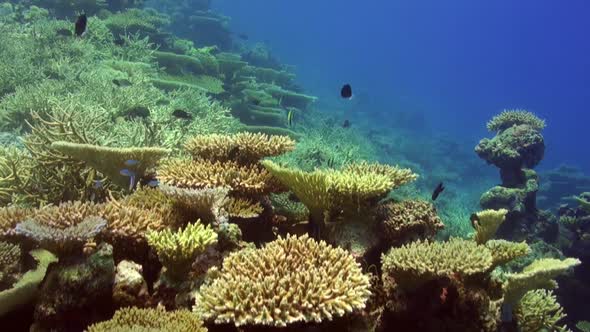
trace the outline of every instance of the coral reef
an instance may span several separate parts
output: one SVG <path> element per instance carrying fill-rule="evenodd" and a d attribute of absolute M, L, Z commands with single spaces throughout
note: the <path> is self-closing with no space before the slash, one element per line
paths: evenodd
<path fill-rule="evenodd" d="M 161 309 L 122 308 L 116 312 L 110 320 L 91 325 L 86 331 L 91 332 L 138 331 L 158 331 L 163 332 L 167 331 L 190 332 L 205 332 L 207 331 L 199 317 L 186 310 L 167 312 Z"/>
<path fill-rule="evenodd" d="M 500 226 L 504 221 L 508 210 L 504 209 L 498 210 L 486 210 L 476 213 L 477 221 L 474 221 L 474 227 L 476 231 L 474 235 L 474 239 L 476 243 L 480 244 L 484 244 L 493 237 Z"/>
<path fill-rule="evenodd" d="M 435 236 L 438 231 L 445 227 L 438 215 L 437 215 L 435 207 L 429 202 L 418 200 L 408 200 L 399 202 L 390 202 L 379 207 L 378 214 L 383 216 L 383 234 L 389 242 L 396 243 L 403 242 L 407 240 L 413 240 L 414 238 L 431 239 Z"/>
<path fill-rule="evenodd" d="M 515 309 L 515 317 L 518 323 L 519 329 L 524 332 L 530 332 L 546 330 L 555 331 L 569 331 L 565 325 L 560 325 L 559 321 L 564 319 L 566 316 L 553 293 L 550 291 L 540 289 L 529 291 L 524 295 Z"/>
<path fill-rule="evenodd" d="M 0 290 L 4 290 L 15 282 L 15 275 L 20 272 L 21 250 L 19 246 L 8 242 L 0 241 Z"/>
<path fill-rule="evenodd" d="M 353 311 L 363 309 L 369 296 L 369 278 L 363 275 L 359 266 L 350 255 L 341 249 L 333 248 L 322 242 L 317 242 L 305 236 L 301 237 L 290 236 L 268 243 L 264 248 L 252 250 L 247 249 L 231 255 L 225 259 L 219 277 L 201 288 L 198 293 L 194 310 L 206 319 L 221 323 L 233 322 L 236 326 L 253 325 L 285 326 L 298 322 L 318 322 L 327 321 Z"/>
<path fill-rule="evenodd" d="M 486 125 L 487 129 L 492 132 L 503 131 L 513 126 L 518 125 L 527 125 L 531 127 L 536 130 L 541 130 L 545 128 L 545 121 L 539 118 L 531 112 L 524 110 L 505 110 L 498 115 L 493 117 Z"/>
<path fill-rule="evenodd" d="M 147 303 L 149 294 L 147 284 L 142 274 L 143 270 L 142 266 L 131 261 L 123 260 L 116 265 L 116 272 L 113 285 L 113 303 L 118 307 L 136 306 L 141 307 Z"/>

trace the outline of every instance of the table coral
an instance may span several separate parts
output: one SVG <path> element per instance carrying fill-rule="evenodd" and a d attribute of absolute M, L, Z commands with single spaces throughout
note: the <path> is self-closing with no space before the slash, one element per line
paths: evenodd
<path fill-rule="evenodd" d="M 390 202 L 379 207 L 377 212 L 383 220 L 383 224 L 384 236 L 390 241 L 394 241 L 418 237 L 432 239 L 440 229 L 444 228 L 444 225 L 438 216 L 434 205 L 426 201 L 414 200 L 408 200 L 399 202 Z"/>
<path fill-rule="evenodd" d="M 197 294 L 194 310 L 207 320 L 212 320 L 218 323 L 233 323 L 237 326 L 250 325 L 264 325 L 280 327 L 299 322 L 318 322 L 327 321 L 353 311 L 363 309 L 369 297 L 370 278 L 363 274 L 359 265 L 352 256 L 342 249 L 332 247 L 323 242 L 318 242 L 306 236 L 288 236 L 269 243 L 261 249 L 246 249 L 230 255 L 224 260 L 222 269 L 218 278 L 203 286 Z"/>
<path fill-rule="evenodd" d="M 119 309 L 110 320 L 94 324 L 89 327 L 85 332 L 105 332 L 128 331 L 135 331 L 166 332 L 170 331 L 181 332 L 206 332 L 207 330 L 203 325 L 202 320 L 196 315 L 187 310 L 183 310 L 167 312 L 162 309 L 155 309 L 149 308 L 145 309 L 131 307 Z"/>
<path fill-rule="evenodd" d="M 503 240 L 490 240 L 485 243 L 486 248 L 487 248 L 491 251 L 493 260 L 491 268 L 492 269 L 496 267 L 507 263 L 517 258 L 525 256 L 531 253 L 531 248 L 524 242 L 514 242 Z"/>
<path fill-rule="evenodd" d="M 525 124 L 539 131 L 545 128 L 545 121 L 537 117 L 536 115 L 529 111 L 516 109 L 517 110 L 505 110 L 501 113 L 493 117 L 487 124 L 487 129 L 490 131 L 502 131 L 513 126 Z"/>
<path fill-rule="evenodd" d="M 229 201 L 228 194 L 229 190 L 225 188 L 211 188 L 197 189 L 181 188 L 164 184 L 159 184 L 158 189 L 161 193 L 175 201 L 176 204 L 182 208 L 186 215 L 196 215 L 196 217 L 206 222 L 211 222 L 217 225 L 227 222 L 228 216 L 225 207 Z"/>
<path fill-rule="evenodd" d="M 174 232 L 168 229 L 157 231 L 148 231 L 146 235 L 148 243 L 156 252 L 159 259 L 166 268 L 168 275 L 178 279 L 184 278 L 189 271 L 192 263 L 197 256 L 205 252 L 208 247 L 217 243 L 217 234 L 209 225 L 205 226 L 198 221 L 196 223 L 188 224 L 184 229 Z"/>
<path fill-rule="evenodd" d="M 494 210 L 489 209 L 476 213 L 477 221 L 473 221 L 474 227 L 476 231 L 474 235 L 474 240 L 479 244 L 484 244 L 493 237 L 500 226 L 504 221 L 508 210 L 504 209 Z"/>

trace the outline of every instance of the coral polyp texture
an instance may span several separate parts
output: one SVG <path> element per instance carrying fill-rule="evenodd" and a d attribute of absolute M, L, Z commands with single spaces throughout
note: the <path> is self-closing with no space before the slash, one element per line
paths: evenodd
<path fill-rule="evenodd" d="M 474 240 L 479 244 L 484 244 L 493 237 L 500 226 L 504 221 L 508 210 L 504 209 L 500 209 L 498 210 L 486 210 L 476 213 L 477 221 L 473 221 L 476 232 L 474 235 Z"/>
<path fill-rule="evenodd" d="M 0 235 L 5 235 L 11 231 L 19 222 L 23 221 L 27 218 L 32 215 L 33 211 L 32 209 L 23 208 L 14 206 L 4 207 L 0 208 Z"/>
<path fill-rule="evenodd" d="M 362 176 L 365 174 L 379 174 L 387 176 L 392 184 L 391 190 L 414 181 L 418 178 L 418 175 L 414 173 L 409 169 L 385 164 L 375 163 L 369 163 L 365 161 L 348 164 L 343 168 L 343 171 Z"/>
<path fill-rule="evenodd" d="M 201 319 L 196 315 L 187 310 L 172 311 L 168 312 L 162 309 L 142 308 L 129 307 L 117 310 L 110 320 L 94 324 L 88 327 L 87 332 L 107 332 L 126 331 L 165 332 L 169 331 L 182 332 L 206 332 L 207 328 L 204 327 Z"/>
<path fill-rule="evenodd" d="M 233 323 L 237 326 L 250 325 L 264 325 L 280 327 L 299 322 L 319 322 L 326 321 L 363 308 L 370 295 L 370 286 L 369 277 L 363 274 L 359 265 L 345 250 L 331 247 L 324 242 L 318 242 L 306 236 L 288 236 L 269 243 L 260 249 L 246 249 L 230 255 L 225 259 L 218 278 L 203 286 L 196 295 L 194 311 L 206 319 L 219 323 Z"/>
<path fill-rule="evenodd" d="M 530 247 L 524 242 L 514 242 L 503 240 L 490 240 L 485 243 L 486 248 L 487 248 L 491 251 L 493 259 L 492 267 L 495 268 L 495 267 L 509 262 L 516 258 L 525 256 L 531 253 Z"/>
<path fill-rule="evenodd" d="M 501 113 L 493 117 L 486 125 L 488 130 L 493 132 L 498 131 L 502 131 L 513 126 L 518 125 L 527 125 L 534 129 L 539 131 L 545 128 L 546 125 L 544 120 L 541 119 L 531 112 L 524 110 L 514 109 L 516 110 L 505 110 Z"/>
<path fill-rule="evenodd" d="M 412 290 L 426 282 L 439 278 L 456 274 L 463 276 L 469 276 L 484 272 L 491 267 L 493 260 L 492 254 L 487 248 L 472 241 L 453 238 L 446 242 L 438 242 L 416 241 L 405 245 L 399 248 L 393 248 L 381 257 L 384 280 L 390 278 L 394 280 L 395 284 L 405 289 Z"/>
<path fill-rule="evenodd" d="M 14 274 L 18 273 L 20 268 L 21 256 L 21 250 L 19 246 L 8 242 L 0 241 L 0 290 L 4 289 L 15 281 L 14 278 Z"/>
<path fill-rule="evenodd" d="M 268 135 L 261 133 L 240 133 L 232 135 L 209 135 L 197 136 L 189 139 L 185 145 L 185 149 L 195 158 L 199 158 L 218 161 L 225 161 L 230 160 L 237 161 L 241 163 L 254 163 L 263 158 L 275 156 L 291 151 L 295 148 L 295 142 L 289 136 Z"/>
<path fill-rule="evenodd" d="M 528 291 L 519 302 L 514 311 L 514 316 L 518 324 L 519 330 L 523 332 L 553 331 L 560 332 L 565 332 L 570 331 L 567 327 L 560 322 L 567 317 L 563 309 L 557 301 L 556 297 L 552 291 L 538 289 L 536 290 Z"/>
<path fill-rule="evenodd" d="M 148 231 L 146 235 L 148 243 L 156 252 L 160 261 L 167 269 L 171 275 L 175 276 L 184 277 L 190 268 L 191 264 L 199 254 L 204 253 L 208 247 L 217 243 L 217 234 L 209 225 L 205 226 L 200 221 L 187 225 L 184 229 L 174 232 L 168 229 L 157 231 Z"/>
<path fill-rule="evenodd" d="M 409 200 L 398 202 L 391 202 L 379 207 L 378 213 L 384 218 L 383 225 L 384 234 L 387 239 L 391 241 L 401 240 L 407 237 L 433 238 L 440 229 L 444 228 L 444 225 L 439 217 L 433 204 L 425 201 L 415 200 Z"/>

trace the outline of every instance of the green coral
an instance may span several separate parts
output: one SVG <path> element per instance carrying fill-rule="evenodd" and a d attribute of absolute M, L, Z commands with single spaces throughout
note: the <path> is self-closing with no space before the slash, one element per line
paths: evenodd
<path fill-rule="evenodd" d="M 504 240 L 490 240 L 485 243 L 486 248 L 487 248 L 491 251 L 493 260 L 491 268 L 492 269 L 500 265 L 508 263 L 517 258 L 525 256 L 531 253 L 530 247 L 524 242 L 512 242 Z"/>
<path fill-rule="evenodd" d="M 589 201 L 582 196 L 590 196 L 590 193 L 583 193 L 582 195 L 578 196 L 574 196 L 574 200 L 578 203 L 580 207 L 589 213 L 590 213 L 590 201 Z"/>
<path fill-rule="evenodd" d="M 537 130 L 541 130 L 545 128 L 545 121 L 539 118 L 531 112 L 524 110 L 515 109 L 517 110 L 505 110 L 500 114 L 492 118 L 487 124 L 487 129 L 490 131 L 502 131 L 513 126 L 518 125 L 527 125 Z"/>
<path fill-rule="evenodd" d="M 30 252 L 30 254 L 35 260 L 37 264 L 36 268 L 25 273 L 11 288 L 0 292 L 0 316 L 27 304 L 33 300 L 37 294 L 37 289 L 44 278 L 50 264 L 57 261 L 57 257 L 50 252 L 42 249 L 36 249 Z"/>
<path fill-rule="evenodd" d="M 553 331 L 558 332 L 562 332 L 571 331 L 564 325 L 559 322 L 566 318 L 566 315 L 561 307 L 552 291 L 539 289 L 527 292 L 519 302 L 514 311 L 515 318 L 518 324 L 519 330 L 523 332 Z"/>
<path fill-rule="evenodd" d="M 186 275 L 197 256 L 205 252 L 208 247 L 217 243 L 217 234 L 209 225 L 205 226 L 198 221 L 197 222 L 186 226 L 183 230 L 173 232 L 168 229 L 160 231 L 149 231 L 146 235 L 148 243 L 156 252 L 161 262 L 167 269 L 168 274 L 177 278 L 181 278 Z"/>

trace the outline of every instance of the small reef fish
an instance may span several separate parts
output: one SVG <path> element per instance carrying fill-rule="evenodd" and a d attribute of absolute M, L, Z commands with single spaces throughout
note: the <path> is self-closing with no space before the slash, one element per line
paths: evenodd
<path fill-rule="evenodd" d="M 140 162 L 137 160 L 129 159 L 131 160 L 127 160 L 124 162 L 125 166 L 130 167 L 138 165 Z"/>
<path fill-rule="evenodd" d="M 75 23 L 75 32 L 76 36 L 81 37 L 86 33 L 87 25 L 87 17 L 85 13 L 79 15 Z"/>
<path fill-rule="evenodd" d="M 93 180 L 93 188 L 95 189 L 99 189 L 103 187 L 103 180 Z"/>
<path fill-rule="evenodd" d="M 134 188 L 135 184 L 135 179 L 136 175 L 135 172 L 131 171 L 128 169 L 123 169 L 118 172 L 122 175 L 130 178 L 130 184 L 129 189 L 130 191 Z"/>
<path fill-rule="evenodd" d="M 349 128 L 351 127 L 351 123 L 350 121 L 346 119 L 343 123 L 342 126 L 342 128 Z"/>
<path fill-rule="evenodd" d="M 352 92 L 352 88 L 350 84 L 345 84 L 341 89 L 341 97 L 347 99 L 351 99 L 353 95 Z"/>
<path fill-rule="evenodd" d="M 125 115 L 125 117 L 129 119 L 136 118 L 147 118 L 150 116 L 150 112 L 148 108 L 142 106 L 138 106 L 128 110 Z"/>
<path fill-rule="evenodd" d="M 147 183 L 147 187 L 148 186 L 152 188 L 155 188 L 159 186 L 159 180 L 155 179 L 152 180 Z"/>
<path fill-rule="evenodd" d="M 438 184 L 438 185 L 434 190 L 431 197 L 434 202 L 442 191 L 443 192 L 445 188 L 443 185 L 443 183 L 442 182 Z"/>
<path fill-rule="evenodd" d="M 182 119 L 188 120 L 192 120 L 192 115 L 185 111 L 180 109 L 177 109 L 173 111 L 172 115 L 177 118 Z"/>
<path fill-rule="evenodd" d="M 474 229 L 477 229 L 479 226 L 479 218 L 477 214 L 476 213 L 472 213 L 470 217 L 471 224 Z"/>
<path fill-rule="evenodd" d="M 293 110 L 290 110 L 287 115 L 287 118 L 288 126 L 291 127 L 293 123 L 294 114 Z"/>
<path fill-rule="evenodd" d="M 114 79 L 112 80 L 113 84 L 114 84 L 119 87 L 127 87 L 132 85 L 132 84 L 129 80 L 123 79 Z"/>

